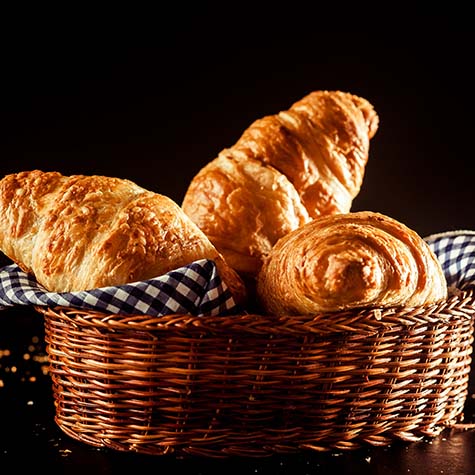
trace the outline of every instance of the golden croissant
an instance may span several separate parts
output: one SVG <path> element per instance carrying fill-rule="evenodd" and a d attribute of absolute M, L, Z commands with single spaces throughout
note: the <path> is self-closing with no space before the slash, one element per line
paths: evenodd
<path fill-rule="evenodd" d="M 166 196 L 151 192 L 128 180 L 109 177 L 76 175 L 64 176 L 57 172 L 45 172 L 34 170 L 7 175 L 0 181 L 0 250 L 26 272 L 32 273 L 40 284 L 50 291 L 76 291 L 149 279 L 202 258 L 214 260 L 221 276 L 238 303 L 245 300 L 245 288 L 239 276 L 225 261 L 202 231 L 198 228 L 176 203 Z"/>
<path fill-rule="evenodd" d="M 376 212 L 361 211 L 318 218 L 280 239 L 271 251 L 262 267 L 257 280 L 257 292 L 260 304 L 267 314 L 310 314 L 371 307 L 421 306 L 439 302 L 447 297 L 447 284 L 440 263 L 428 245 L 417 233 L 395 219 Z"/>
<path fill-rule="evenodd" d="M 256 276 L 264 258 L 280 237 L 321 215 L 349 212 L 353 200 L 360 190 L 369 153 L 369 142 L 378 129 L 378 116 L 370 102 L 360 97 L 339 91 L 315 91 L 295 103 L 287 110 L 257 120 L 244 132 L 235 145 L 222 151 L 193 177 L 183 199 L 182 208 L 205 233 L 234 269 L 248 277 Z"/>

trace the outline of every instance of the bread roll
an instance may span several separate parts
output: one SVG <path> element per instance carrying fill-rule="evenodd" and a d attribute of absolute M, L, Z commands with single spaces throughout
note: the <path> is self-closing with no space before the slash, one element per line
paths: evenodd
<path fill-rule="evenodd" d="M 431 304 L 447 298 L 447 284 L 440 264 L 428 245 L 416 232 L 394 219 L 376 212 L 361 211 L 318 218 L 280 239 L 270 253 L 261 269 L 257 283 L 257 291 L 260 304 L 266 313 L 281 315 L 299 315 L 338 311 L 357 308 L 406 306 L 412 307 Z"/>
<path fill-rule="evenodd" d="M 33 274 L 39 283 L 48 290 L 58 292 L 85 290 L 149 279 L 202 258 L 213 259 L 216 263 L 220 274 L 238 303 L 245 301 L 245 288 L 239 276 L 228 265 L 209 240 L 173 200 L 167 197 L 144 189 L 129 180 L 100 176 L 64 176 L 57 172 L 45 172 L 34 170 L 7 175 L 0 182 L 0 250 L 26 272 Z"/>
<path fill-rule="evenodd" d="M 292 105 L 290 109 L 255 121 L 232 147 L 225 149 L 194 176 L 184 196 L 182 208 L 205 233 L 234 269 L 244 276 L 254 278 L 257 274 L 264 258 L 279 238 L 319 216 L 347 212 L 361 187 L 369 152 L 369 143 L 378 128 L 378 117 L 372 105 L 363 98 L 339 91 L 315 91 Z"/>

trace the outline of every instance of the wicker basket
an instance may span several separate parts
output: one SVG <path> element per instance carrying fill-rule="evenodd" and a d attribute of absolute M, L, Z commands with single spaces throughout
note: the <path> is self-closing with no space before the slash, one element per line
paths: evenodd
<path fill-rule="evenodd" d="M 475 294 L 472 290 L 458 293 L 441 304 L 426 308 L 370 310 L 313 316 L 283 317 L 248 315 L 225 317 L 198 317 L 179 315 L 155 317 L 110 315 L 62 308 L 36 307 L 45 316 L 45 332 L 56 411 L 55 420 L 64 433 L 89 445 L 155 455 L 175 453 L 218 457 L 232 455 L 259 456 L 308 450 L 353 449 L 365 444 L 386 445 L 395 440 L 412 441 L 437 435 L 461 421 L 467 395 L 471 361 L 475 307 Z"/>

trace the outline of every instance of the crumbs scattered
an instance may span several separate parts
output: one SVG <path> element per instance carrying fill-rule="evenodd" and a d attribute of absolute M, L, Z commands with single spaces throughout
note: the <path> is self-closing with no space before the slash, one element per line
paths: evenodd
<path fill-rule="evenodd" d="M 0 348 L 0 389 L 11 383 L 28 383 L 33 384 L 38 382 L 40 378 L 49 374 L 49 363 L 47 353 L 46 355 L 44 344 L 38 336 L 33 336 L 24 349 Z"/>

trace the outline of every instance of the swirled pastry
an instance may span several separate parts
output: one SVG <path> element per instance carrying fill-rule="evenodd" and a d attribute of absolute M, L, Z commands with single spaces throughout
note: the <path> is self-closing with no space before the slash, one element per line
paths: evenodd
<path fill-rule="evenodd" d="M 32 273 L 46 289 L 57 292 L 76 291 L 149 279 L 202 258 L 215 260 L 221 276 L 238 302 L 243 303 L 245 299 L 245 287 L 239 276 L 225 261 L 202 231 L 198 228 L 176 203 L 166 196 L 148 191 L 128 180 L 110 177 L 77 175 L 64 176 L 57 172 L 45 172 L 34 170 L 7 175 L 0 182 L 0 250 L 26 272 Z"/>
<path fill-rule="evenodd" d="M 280 239 L 273 248 L 261 269 L 257 283 L 257 290 L 261 307 L 270 314 L 309 314 L 359 308 L 427 305 L 445 299 L 447 295 L 447 284 L 440 263 L 427 244 L 416 232 L 394 219 L 376 212 L 362 211 L 318 218 Z"/>
<path fill-rule="evenodd" d="M 205 233 L 231 266 L 241 274 L 254 278 L 257 274 L 264 258 L 278 239 L 318 216 L 348 212 L 361 187 L 369 152 L 369 143 L 378 128 L 378 117 L 372 105 L 363 98 L 339 91 L 315 91 L 294 104 L 288 110 L 256 120 L 231 148 L 224 149 L 217 157 L 202 168 L 191 181 L 181 207 Z"/>

